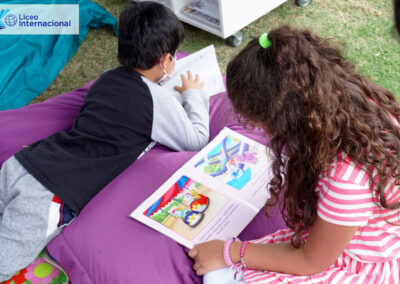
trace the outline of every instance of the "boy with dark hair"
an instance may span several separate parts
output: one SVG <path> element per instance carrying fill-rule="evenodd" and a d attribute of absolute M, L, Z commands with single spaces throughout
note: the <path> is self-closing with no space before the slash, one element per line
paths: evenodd
<path fill-rule="evenodd" d="M 201 91 L 203 84 L 199 82 L 198 76 L 194 77 L 188 72 L 187 77 L 182 74 L 182 86 L 176 88 L 180 96 L 159 86 L 156 82 L 172 73 L 175 63 L 175 53 L 183 37 L 183 27 L 174 14 L 162 5 L 154 2 L 132 2 L 121 13 L 119 27 L 118 58 L 122 66 L 103 73 L 90 89 L 71 129 L 66 132 L 59 132 L 24 148 L 4 163 L 0 171 L 0 282 L 9 279 L 12 275 L 32 262 L 49 241 L 61 232 L 61 228 L 70 222 L 93 197 L 111 181 L 157 142 L 176 150 L 199 150 L 208 142 L 209 134 L 208 99 Z"/>

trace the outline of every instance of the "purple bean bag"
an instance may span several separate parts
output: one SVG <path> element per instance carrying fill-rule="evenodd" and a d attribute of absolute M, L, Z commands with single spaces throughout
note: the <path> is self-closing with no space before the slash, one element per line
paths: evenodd
<path fill-rule="evenodd" d="M 194 152 L 175 152 L 158 144 L 115 179 L 87 205 L 73 223 L 48 245 L 48 251 L 68 274 L 72 283 L 77 284 L 94 283 L 98 284 L 123 283 L 169 283 L 201 283 L 201 279 L 192 270 L 193 263 L 187 255 L 187 250 L 172 240 L 129 217 L 131 212 L 181 166 L 195 154 Z M 93 84 L 94 80 L 81 88 L 58 96 L 41 103 L 14 110 L 0 111 L 0 164 L 24 146 L 62 130 L 67 130 L 71 127 L 74 117 L 78 112 L 89 87 Z M 262 143 L 268 138 L 260 131 L 248 132 L 241 127 L 236 120 L 226 92 L 210 98 L 210 141 L 225 125 Z M 253 239 L 272 232 L 285 226 L 278 211 L 272 218 L 266 218 L 263 209 L 244 230 L 239 237 L 243 239 Z"/>

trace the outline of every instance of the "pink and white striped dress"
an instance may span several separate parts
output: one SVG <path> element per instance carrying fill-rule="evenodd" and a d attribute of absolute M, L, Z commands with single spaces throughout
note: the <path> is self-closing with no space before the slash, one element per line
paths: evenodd
<path fill-rule="evenodd" d="M 346 226 L 358 226 L 357 232 L 334 264 L 323 273 L 310 276 L 299 276 L 273 272 L 250 270 L 246 271 L 243 277 L 246 283 L 372 283 L 399 283 L 400 273 L 400 210 L 388 210 L 379 208 L 376 204 L 378 200 L 376 195 L 371 192 L 369 176 L 364 169 L 359 167 L 342 151 L 332 161 L 330 170 L 320 175 L 316 189 L 319 196 L 317 211 L 318 216 L 328 222 Z M 270 243 L 289 242 L 294 232 L 289 229 L 285 229 L 254 241 L 254 243 Z M 399 187 L 394 185 L 394 181 L 388 182 L 386 198 L 389 204 L 400 200 L 400 192 Z"/>

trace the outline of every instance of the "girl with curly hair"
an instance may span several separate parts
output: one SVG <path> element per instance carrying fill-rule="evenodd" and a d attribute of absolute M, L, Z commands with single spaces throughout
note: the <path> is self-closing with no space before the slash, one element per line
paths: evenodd
<path fill-rule="evenodd" d="M 325 40 L 308 31 L 282 26 L 252 41 L 229 63 L 227 70 L 227 86 L 229 97 L 240 119 L 251 125 L 262 127 L 271 137 L 268 145 L 274 154 L 273 171 L 274 175 L 269 186 L 272 197 L 265 207 L 277 203 L 282 190 L 281 211 L 288 228 L 250 242 L 231 239 L 226 241 L 216 240 L 196 245 L 188 254 L 194 259 L 194 268 L 197 274 L 209 276 L 219 272 L 227 279 L 233 274 L 247 283 L 398 283 L 400 269 L 400 127 L 400 105 L 391 92 L 377 85 L 358 73 L 353 65 Z M 233 266 L 233 273 L 228 272 L 227 266 Z M 226 283 L 216 279 L 215 283 Z"/>

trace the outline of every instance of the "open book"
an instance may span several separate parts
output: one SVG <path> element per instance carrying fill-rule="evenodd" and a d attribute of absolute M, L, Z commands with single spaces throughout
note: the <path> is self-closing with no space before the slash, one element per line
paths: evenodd
<path fill-rule="evenodd" d="M 224 128 L 205 148 L 198 153 L 169 178 L 162 186 L 132 212 L 130 216 L 173 239 L 188 248 L 192 248 L 195 244 L 214 239 L 226 239 L 238 235 L 256 215 L 266 202 L 270 195 L 267 186 L 272 176 L 271 165 L 271 155 L 266 147 L 228 128 Z"/>
<path fill-rule="evenodd" d="M 205 82 L 203 91 L 209 96 L 211 96 L 225 91 L 225 85 L 222 79 L 222 75 L 219 67 L 215 52 L 215 49 L 213 45 L 210 45 L 177 61 L 175 68 L 175 72 L 174 76 L 163 83 L 162 86 L 170 89 L 174 91 L 174 86 L 182 86 L 180 74 L 186 74 L 187 70 L 190 70 L 193 75 L 198 74 L 201 81 Z"/>

